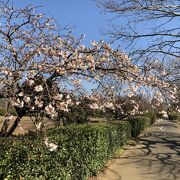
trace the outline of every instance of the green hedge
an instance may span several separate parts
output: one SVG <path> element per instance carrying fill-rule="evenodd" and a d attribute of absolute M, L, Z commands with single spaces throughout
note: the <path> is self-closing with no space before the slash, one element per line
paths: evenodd
<path fill-rule="evenodd" d="M 157 113 L 155 112 L 148 112 L 143 115 L 144 116 L 149 117 L 151 120 L 151 124 L 153 124 L 157 118 Z"/>
<path fill-rule="evenodd" d="M 0 108 L 0 116 L 4 116 L 6 113 L 6 109 L 2 108 Z M 12 115 L 16 116 L 17 115 L 15 109 L 11 109 L 9 113 Z"/>
<path fill-rule="evenodd" d="M 180 120 L 180 114 L 176 112 L 174 112 L 169 114 L 168 113 L 168 118 L 171 120 Z"/>
<path fill-rule="evenodd" d="M 136 137 L 146 128 L 151 124 L 151 119 L 149 117 L 143 116 L 139 116 L 135 117 L 129 117 L 128 120 L 129 124 L 130 122 L 131 128 L 131 136 L 135 138 Z"/>
<path fill-rule="evenodd" d="M 0 179 L 5 179 L 14 180 L 18 179 L 35 180 L 51 179 L 66 180 L 70 179 L 77 180 L 84 180 L 89 176 L 97 174 L 103 167 L 105 163 L 115 152 L 119 148 L 124 144 L 125 144 L 130 137 L 130 127 L 129 123 L 125 122 L 120 123 L 110 122 L 111 123 L 92 125 L 85 125 L 61 127 L 49 130 L 47 133 L 50 142 L 53 142 L 58 145 L 57 151 L 50 152 L 45 146 L 43 136 L 41 135 L 35 137 L 31 136 L 6 139 L 1 139 L 0 158 Z"/>
<path fill-rule="evenodd" d="M 6 114 L 6 110 L 2 108 L 0 108 L 0 116 L 4 116 Z"/>

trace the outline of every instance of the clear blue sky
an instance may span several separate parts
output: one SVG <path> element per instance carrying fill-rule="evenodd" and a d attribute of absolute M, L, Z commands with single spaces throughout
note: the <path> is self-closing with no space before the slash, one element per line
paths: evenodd
<path fill-rule="evenodd" d="M 81 34 L 85 34 L 85 39 L 83 43 L 87 45 L 88 45 L 90 41 L 104 39 L 104 38 L 100 33 L 100 29 L 105 25 L 107 20 L 108 20 L 108 16 L 100 12 L 100 9 L 96 6 L 96 2 L 92 0 L 14 0 L 14 5 L 19 7 L 23 7 L 25 5 L 29 4 L 38 5 L 42 5 L 43 7 L 39 10 L 40 12 L 45 11 L 46 14 L 50 16 L 51 15 L 56 19 L 59 24 L 63 26 L 64 25 L 70 24 L 71 26 L 75 26 L 73 33 L 76 37 L 80 36 Z"/>
<path fill-rule="evenodd" d="M 55 18 L 59 25 L 64 26 L 70 24 L 68 25 L 73 26 L 75 27 L 73 33 L 75 37 L 79 37 L 80 35 L 85 34 L 85 38 L 83 42 L 83 44 L 87 45 L 88 46 L 90 42 L 90 41 L 95 40 L 97 41 L 102 39 L 106 41 L 107 41 L 108 37 L 106 35 L 106 37 L 101 35 L 100 30 L 104 27 L 108 29 L 107 24 L 108 24 L 108 20 L 115 16 L 114 15 L 109 13 L 105 14 L 100 11 L 103 11 L 99 9 L 96 5 L 96 4 L 95 0 L 11 0 L 11 2 L 14 2 L 15 6 L 22 7 L 29 4 L 32 4 L 36 6 L 41 6 L 43 7 L 39 9 L 39 12 L 44 12 L 48 15 L 46 16 L 51 16 Z M 143 48 L 149 43 L 155 39 L 152 38 L 150 39 L 146 38 L 148 39 L 143 39 L 138 41 L 136 45 L 136 47 Z M 119 45 L 122 50 L 128 51 L 126 48 L 125 50 L 126 44 L 119 41 L 118 41 L 111 46 L 116 47 Z M 114 20 L 115 24 L 124 25 L 127 23 L 127 19 L 119 18 Z M 148 31 L 148 27 L 146 23 L 143 27 L 142 29 L 141 25 L 138 29 L 139 32 L 144 32 Z M 176 20 L 171 23 L 167 24 L 168 28 L 173 26 L 177 26 Z M 151 28 L 153 24 L 150 24 Z"/>

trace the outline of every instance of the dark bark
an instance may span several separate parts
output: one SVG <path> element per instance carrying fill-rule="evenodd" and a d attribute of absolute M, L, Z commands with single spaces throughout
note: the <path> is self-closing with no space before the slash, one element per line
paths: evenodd
<path fill-rule="evenodd" d="M 0 131 L 0 137 L 4 137 L 6 134 L 7 129 L 10 123 L 10 122 L 9 118 L 5 117 L 5 119 L 3 123 L 2 127 Z"/>
<path fill-rule="evenodd" d="M 5 137 L 7 137 L 11 136 L 17 127 L 18 125 L 21 120 L 21 119 L 25 114 L 26 113 L 25 109 L 20 109 L 22 108 L 15 107 L 16 111 L 18 115 L 18 116 L 9 130 L 6 132 Z"/>
<path fill-rule="evenodd" d="M 6 134 L 5 133 L 5 137 L 7 137 L 11 136 L 13 132 L 14 132 L 18 125 L 21 120 L 21 118 L 19 117 L 17 117 L 13 124 Z"/>

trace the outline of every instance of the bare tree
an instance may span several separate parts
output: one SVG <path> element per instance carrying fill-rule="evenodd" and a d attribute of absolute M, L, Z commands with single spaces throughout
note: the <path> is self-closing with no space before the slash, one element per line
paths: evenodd
<path fill-rule="evenodd" d="M 180 4 L 179 0 L 98 0 L 98 5 L 105 10 L 105 11 L 114 15 L 109 24 L 111 29 L 105 29 L 104 33 L 109 35 L 111 42 L 119 43 L 122 48 L 125 43 L 124 48 L 127 48 L 130 56 L 137 59 L 141 58 L 141 60 L 152 60 L 159 59 L 162 61 L 168 61 L 172 59 L 178 59 L 179 62 L 180 54 L 180 16 Z"/>

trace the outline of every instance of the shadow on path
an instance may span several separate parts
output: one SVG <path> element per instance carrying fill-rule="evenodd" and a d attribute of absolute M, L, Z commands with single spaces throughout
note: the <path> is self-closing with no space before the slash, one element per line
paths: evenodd
<path fill-rule="evenodd" d="M 96 179 L 101 180 L 144 180 L 180 180 L 180 126 L 176 123 L 172 121 L 163 120 L 160 124 L 156 124 L 152 127 L 148 128 L 144 133 L 136 139 L 136 146 L 127 146 L 127 147 L 123 155 L 119 158 L 115 159 L 110 166 L 106 169 L 104 173 L 100 174 Z M 159 127 L 165 127 L 165 131 L 161 131 Z"/>

